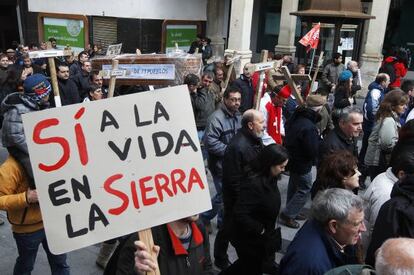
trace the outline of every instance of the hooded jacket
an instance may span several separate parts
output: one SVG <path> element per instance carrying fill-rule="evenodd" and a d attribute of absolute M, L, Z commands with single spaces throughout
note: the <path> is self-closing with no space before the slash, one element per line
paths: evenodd
<path fill-rule="evenodd" d="M 22 114 L 28 113 L 34 111 L 40 110 L 40 106 L 34 101 L 27 96 L 23 94 L 19 93 L 12 93 L 5 98 L 1 105 L 1 112 L 4 118 L 3 122 L 2 133 L 2 142 L 4 147 L 15 147 L 24 153 L 28 155 L 28 150 L 23 127 L 22 118 Z"/>
<path fill-rule="evenodd" d="M 290 159 L 288 164 L 289 170 L 293 172 L 293 173 L 302 174 L 308 173 L 315 162 L 317 158 L 321 140 L 316 123 L 320 121 L 321 117 L 319 114 L 311 109 L 303 107 L 298 107 L 292 116 L 290 120 L 287 121 L 286 128 L 286 135 L 284 140 L 285 146 L 289 153 Z"/>
<path fill-rule="evenodd" d="M 386 239 L 400 237 L 414 238 L 414 175 L 407 175 L 404 179 L 394 185 L 391 194 L 391 199 L 389 200 L 381 207 L 373 230 L 371 242 L 368 248 L 366 259 L 366 263 L 375 266 L 375 252 L 383 243 Z"/>

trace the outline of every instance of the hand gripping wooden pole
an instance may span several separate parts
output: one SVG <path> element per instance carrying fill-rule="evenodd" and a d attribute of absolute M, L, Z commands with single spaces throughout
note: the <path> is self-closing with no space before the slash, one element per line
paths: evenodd
<path fill-rule="evenodd" d="M 139 240 L 143 242 L 145 242 L 144 243 L 148 249 L 149 252 L 152 256 L 154 261 L 157 263 L 157 256 L 153 251 L 154 244 L 152 234 L 151 229 L 147 229 L 138 232 Z M 160 275 L 160 271 L 158 267 L 155 271 L 147 272 L 145 273 L 148 275 Z"/>
<path fill-rule="evenodd" d="M 53 92 L 55 97 L 55 105 L 56 107 L 60 107 L 62 106 L 61 103 L 59 90 L 57 78 L 55 60 L 54 62 L 54 57 L 48 57 L 48 62 L 50 74 L 52 85 Z M 47 48 L 50 49 L 52 48 L 51 43 L 52 42 L 47 42 Z"/>

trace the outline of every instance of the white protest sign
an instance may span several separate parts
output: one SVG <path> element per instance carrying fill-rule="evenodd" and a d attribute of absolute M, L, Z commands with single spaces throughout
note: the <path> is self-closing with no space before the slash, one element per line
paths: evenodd
<path fill-rule="evenodd" d="M 63 56 L 68 56 L 72 54 L 71 50 L 62 50 L 51 49 L 47 50 L 33 51 L 29 52 L 29 57 L 32 59 L 41 58 L 45 58 Z"/>
<path fill-rule="evenodd" d="M 24 128 L 26 135 L 47 238 L 52 253 L 60 254 L 124 235 L 206 211 L 211 208 L 210 197 L 192 109 L 187 87 L 183 85 L 153 91 L 39 111 L 23 115 Z"/>
<path fill-rule="evenodd" d="M 119 55 L 121 52 L 122 47 L 122 43 L 119 44 L 109 45 L 107 49 L 106 56 L 110 56 Z"/>
<path fill-rule="evenodd" d="M 175 64 L 119 64 L 118 67 L 119 70 L 126 70 L 125 74 L 116 78 L 118 79 L 141 79 L 164 80 L 175 80 Z M 113 65 L 104 64 L 106 65 L 102 65 L 103 77 L 106 79 L 110 77 L 110 73 Z"/>

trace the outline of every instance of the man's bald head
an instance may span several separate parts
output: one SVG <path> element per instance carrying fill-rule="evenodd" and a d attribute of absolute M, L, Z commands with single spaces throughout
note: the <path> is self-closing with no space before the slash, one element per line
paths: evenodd
<path fill-rule="evenodd" d="M 245 111 L 242 117 L 241 124 L 244 129 L 248 130 L 258 137 L 262 137 L 263 135 L 264 129 L 265 127 L 264 122 L 264 118 L 263 113 L 257 110 L 252 109 L 248 109 L 250 110 Z"/>
<path fill-rule="evenodd" d="M 393 238 L 387 240 L 377 251 L 375 268 L 378 275 L 395 275 L 410 274 L 414 274 L 414 239 L 408 238 Z"/>

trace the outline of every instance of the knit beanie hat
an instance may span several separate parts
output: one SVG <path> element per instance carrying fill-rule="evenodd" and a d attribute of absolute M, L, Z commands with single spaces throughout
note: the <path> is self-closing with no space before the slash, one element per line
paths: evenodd
<path fill-rule="evenodd" d="M 338 80 L 340 81 L 344 81 L 349 80 L 352 76 L 352 72 L 348 70 L 344 70 L 339 76 Z"/>
<path fill-rule="evenodd" d="M 316 107 L 323 106 L 326 102 L 326 97 L 318 94 L 310 94 L 306 99 L 306 105 L 309 107 Z"/>
<path fill-rule="evenodd" d="M 277 95 L 278 95 L 283 98 L 286 99 L 288 99 L 290 97 L 291 93 L 291 89 L 289 85 L 286 85 L 282 87 L 278 93 L 277 91 Z"/>
<path fill-rule="evenodd" d="M 34 75 L 27 77 L 23 84 L 24 90 L 24 94 L 29 97 L 33 100 L 37 102 L 40 102 L 42 98 L 43 98 L 50 94 L 51 90 L 51 85 L 44 75 L 40 74 L 34 74 Z"/>

